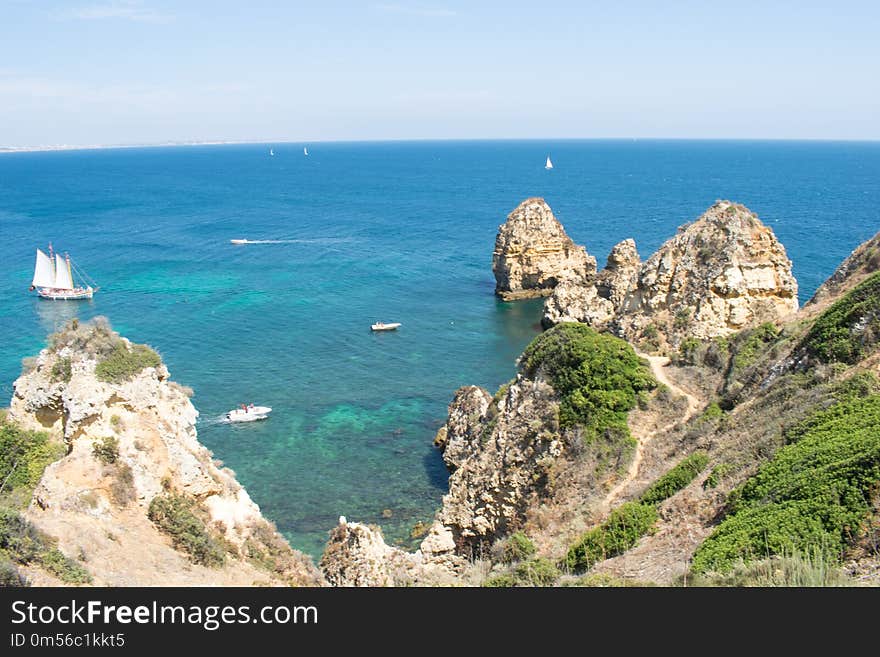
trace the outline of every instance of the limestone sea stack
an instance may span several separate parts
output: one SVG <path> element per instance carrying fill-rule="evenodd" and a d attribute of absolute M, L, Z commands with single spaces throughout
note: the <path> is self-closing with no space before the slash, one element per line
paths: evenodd
<path fill-rule="evenodd" d="M 707 338 L 729 334 L 762 322 L 780 320 L 798 309 L 797 284 L 784 248 L 769 228 L 743 205 L 719 200 L 696 221 L 683 227 L 644 263 L 640 263 L 631 239 L 615 247 L 605 269 L 598 274 L 595 281 L 573 279 L 557 289 L 545 305 L 543 323 L 547 326 L 566 321 L 584 322 L 598 328 L 607 328 L 621 337 L 657 348 L 665 342 L 675 347 L 684 337 Z"/>
<path fill-rule="evenodd" d="M 493 270 L 496 280 L 496 294 L 505 300 L 513 300 L 550 295 L 560 281 L 570 278 L 587 281 L 591 280 L 596 271 L 596 260 L 588 254 L 583 246 L 578 246 L 570 239 L 543 198 L 529 198 L 522 202 L 508 217 L 506 222 L 499 227 L 493 255 Z"/>
<path fill-rule="evenodd" d="M 173 382 L 157 354 L 144 345 L 135 345 L 113 331 L 102 317 L 89 324 L 72 323 L 50 338 L 50 345 L 26 365 L 27 370 L 15 383 L 8 418 L 22 429 L 46 432 L 66 449 L 64 455 L 46 468 L 23 517 L 53 539 L 64 554 L 82 562 L 98 586 L 188 586 L 319 585 L 323 579 L 309 558 L 291 548 L 229 471 L 198 440 L 195 426 L 198 413 L 188 397 L 193 392 Z M 33 584 L 59 584 L 49 574 L 32 565 L 23 569 Z"/>

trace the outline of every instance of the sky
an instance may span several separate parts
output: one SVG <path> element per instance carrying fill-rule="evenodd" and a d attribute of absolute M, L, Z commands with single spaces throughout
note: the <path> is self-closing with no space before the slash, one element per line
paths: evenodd
<path fill-rule="evenodd" d="M 880 139 L 880 1 L 826 2 L 773 0 L 725 2 L 574 1 L 384 0 L 303 2 L 147 0 L 0 0 L 0 147 L 133 144 L 196 141 L 259 141 L 516 138 L 695 138 Z"/>

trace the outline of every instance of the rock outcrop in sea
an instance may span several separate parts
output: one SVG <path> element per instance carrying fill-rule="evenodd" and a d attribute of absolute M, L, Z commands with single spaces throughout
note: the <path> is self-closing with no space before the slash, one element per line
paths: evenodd
<path fill-rule="evenodd" d="M 426 536 L 414 554 L 386 545 L 379 528 L 341 520 L 331 535 L 319 565 L 329 583 L 342 586 L 429 585 L 467 581 L 469 562 L 495 541 L 521 525 L 532 497 L 544 488 L 548 471 L 565 449 L 566 441 L 550 428 L 558 425 L 558 396 L 542 376 L 535 379 L 517 377 L 496 400 L 485 390 L 476 386 L 465 386 L 456 391 L 446 422 L 439 432 L 437 443 L 450 470 L 449 489 Z"/>
<path fill-rule="evenodd" d="M 637 318 L 649 317 L 673 338 L 690 338 L 671 358 L 641 354 L 619 339 L 576 322 L 564 322 L 540 335 L 521 355 L 518 376 L 494 395 L 476 385 L 458 388 L 435 440 L 450 471 L 449 490 L 420 549 L 413 554 L 385 544 L 380 528 L 339 520 L 320 565 L 328 582 L 340 585 L 480 584 L 487 586 L 614 586 L 655 583 L 662 585 L 800 585 L 805 571 L 820 585 L 879 583 L 880 563 L 876 548 L 880 518 L 873 497 L 876 481 L 850 476 L 877 462 L 876 419 L 880 402 L 880 331 L 877 320 L 880 303 L 880 235 L 857 249 L 805 308 L 783 327 L 764 325 L 734 332 L 725 339 L 700 339 L 697 335 L 727 334 L 738 324 L 783 318 L 795 305 L 796 287 L 787 258 L 770 231 L 743 207 L 720 202 L 695 224 L 685 228 L 644 264 L 630 239 L 614 247 L 607 266 L 590 286 L 564 280 L 547 303 L 584 290 L 595 314 L 605 308 L 604 325 L 626 334 Z M 813 572 L 811 564 L 790 556 L 793 549 L 812 550 L 818 541 L 833 541 L 826 568 Z M 685 300 L 692 300 L 701 322 L 674 322 Z M 850 496 L 827 498 L 828 489 L 852 491 Z M 743 508 L 730 506 L 732 492 Z"/>
<path fill-rule="evenodd" d="M 271 585 L 320 585 L 323 579 L 309 558 L 291 548 L 228 470 L 198 441 L 195 425 L 198 413 L 189 399 L 191 391 L 173 382 L 157 354 L 143 345 L 134 345 L 111 330 L 100 317 L 92 324 L 72 324 L 52 338 L 30 367 L 15 383 L 8 418 L 24 429 L 44 431 L 66 446 L 67 454 L 46 468 L 24 517 L 56 541 L 63 552 L 83 562 L 97 584 L 110 586 Z M 56 583 L 49 575 L 32 567 L 27 573 L 34 583 Z"/>
<path fill-rule="evenodd" d="M 596 260 L 586 252 L 584 247 L 576 245 L 568 236 L 543 198 L 528 198 L 509 214 L 506 222 L 499 227 L 494 249 L 492 266 L 496 281 L 496 294 L 505 300 L 511 300 L 545 296 L 550 294 L 560 281 L 570 277 L 586 281 L 591 280 L 596 271 Z"/>
<path fill-rule="evenodd" d="M 644 263 L 640 263 L 632 239 L 615 246 L 604 269 L 595 277 L 573 277 L 560 284 L 546 302 L 543 320 L 545 326 L 571 321 L 583 322 L 598 328 L 606 328 L 621 337 L 656 349 L 665 342 L 675 347 L 684 337 L 705 338 L 726 335 L 766 321 L 778 321 L 797 310 L 797 284 L 784 248 L 769 228 L 744 206 L 726 201 L 718 201 L 694 222 L 683 227 Z"/>

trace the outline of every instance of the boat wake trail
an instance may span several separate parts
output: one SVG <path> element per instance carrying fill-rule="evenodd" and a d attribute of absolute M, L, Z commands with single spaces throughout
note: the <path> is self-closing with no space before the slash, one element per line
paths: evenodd
<path fill-rule="evenodd" d="M 258 240 L 241 239 L 229 240 L 235 244 L 332 244 L 353 242 L 355 238 L 312 238 L 310 239 L 290 239 Z"/>
<path fill-rule="evenodd" d="M 228 424 L 229 420 L 227 419 L 225 413 L 216 417 L 198 418 L 197 425 L 202 426 L 211 426 L 224 424 Z"/>

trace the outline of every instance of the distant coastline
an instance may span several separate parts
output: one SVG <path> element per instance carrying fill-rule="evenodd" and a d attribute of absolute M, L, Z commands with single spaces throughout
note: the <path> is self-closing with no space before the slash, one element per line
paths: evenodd
<path fill-rule="evenodd" d="M 795 138 L 770 138 L 684 137 L 639 137 L 613 136 L 611 137 L 496 137 L 483 139 L 479 138 L 394 138 L 348 139 L 294 139 L 272 140 L 263 139 L 184 141 L 175 141 L 144 143 L 118 144 L 14 146 L 0 146 L 0 153 L 15 153 L 152 148 L 192 146 L 239 145 L 269 145 L 327 143 L 404 143 L 451 142 L 609 142 L 629 141 L 650 142 L 766 142 L 880 144 L 880 138 L 843 139 Z"/>
<path fill-rule="evenodd" d="M 14 153 L 37 152 L 93 150 L 102 150 L 136 148 L 151 148 L 181 146 L 228 145 L 234 144 L 267 143 L 271 142 L 255 142 L 244 140 L 246 141 L 187 141 L 177 142 L 173 141 L 160 143 L 92 145 L 54 145 L 32 146 L 0 146 L 0 153 Z"/>

